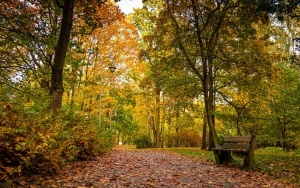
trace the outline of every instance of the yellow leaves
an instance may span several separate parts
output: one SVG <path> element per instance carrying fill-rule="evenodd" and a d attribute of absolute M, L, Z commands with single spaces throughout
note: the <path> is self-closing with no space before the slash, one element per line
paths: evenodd
<path fill-rule="evenodd" d="M 15 170 L 14 168 L 14 172 L 21 173 L 22 171 L 22 166 L 20 164 Z"/>
<path fill-rule="evenodd" d="M 20 174 L 22 171 L 22 166 L 20 165 L 17 167 L 3 167 L 6 173 L 7 173 L 11 175 L 14 173 L 16 173 Z"/>
<path fill-rule="evenodd" d="M 26 143 L 24 142 L 20 142 L 22 143 L 17 144 L 15 148 L 16 151 L 23 150 L 25 150 Z"/>
<path fill-rule="evenodd" d="M 135 110 L 133 109 L 135 108 L 131 105 L 128 105 L 124 106 L 124 108 L 125 112 L 126 110 L 131 111 Z"/>
<path fill-rule="evenodd" d="M 0 127 L 0 135 L 5 133 L 9 133 L 11 130 L 11 128 L 5 127 Z M 3 123 L 1 122 L 0 122 L 1 124 Z"/>
<path fill-rule="evenodd" d="M 139 63 L 138 55 L 139 51 L 138 38 L 138 32 L 135 26 L 124 19 L 124 16 L 116 6 L 112 2 L 107 2 L 100 7 L 94 6 L 96 11 L 94 16 L 104 25 L 97 28 L 87 35 L 83 35 L 78 40 L 78 44 L 80 44 L 80 49 L 81 53 L 77 53 L 76 50 L 71 50 L 72 61 L 70 61 L 71 68 L 81 73 L 68 75 L 70 80 L 69 85 L 70 86 L 66 91 L 64 96 L 67 102 L 71 101 L 76 105 L 81 105 L 81 109 L 78 113 L 89 117 L 98 116 L 100 107 L 100 100 L 102 100 L 102 109 L 103 114 L 113 106 L 117 105 L 117 100 L 109 96 L 112 90 L 117 91 L 120 84 L 118 80 L 126 82 L 133 77 L 137 78 L 145 69 L 144 65 Z M 112 63 L 117 67 L 117 71 L 113 74 L 109 72 L 108 68 Z M 80 6 L 79 12 L 83 10 L 85 7 Z M 80 62 L 78 66 L 73 61 Z M 91 9 L 94 7 L 87 7 L 87 9 Z M 87 3 L 81 2 L 82 5 Z"/>
<path fill-rule="evenodd" d="M 46 143 L 42 143 L 42 144 L 37 146 L 35 149 L 37 152 L 43 152 L 47 150 L 48 148 L 48 144 Z"/>

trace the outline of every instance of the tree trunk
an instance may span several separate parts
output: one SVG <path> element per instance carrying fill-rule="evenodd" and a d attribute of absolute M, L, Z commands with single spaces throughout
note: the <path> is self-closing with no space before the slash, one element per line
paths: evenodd
<path fill-rule="evenodd" d="M 53 66 L 52 64 L 51 81 L 50 94 L 53 98 L 49 108 L 55 112 L 56 112 L 61 109 L 62 103 L 62 99 L 64 90 L 63 83 L 63 72 L 67 50 L 70 38 L 70 35 L 72 27 L 74 8 L 74 0 L 65 0 L 64 2 L 63 11 L 63 15 L 61 25 L 60 34 L 59 36 L 57 45 L 55 49 L 55 56 Z"/>
<path fill-rule="evenodd" d="M 206 116 L 204 113 L 203 118 L 203 122 L 202 137 L 202 143 L 201 150 L 206 150 L 207 148 L 207 123 Z"/>
<path fill-rule="evenodd" d="M 179 147 L 180 145 L 180 140 L 179 125 L 179 110 L 177 107 L 176 114 L 176 147 Z"/>
<path fill-rule="evenodd" d="M 166 121 L 166 112 L 164 102 L 164 95 L 162 95 L 162 104 L 163 102 L 162 109 L 162 116 L 161 120 L 162 118 L 161 129 L 161 147 L 163 148 L 165 144 L 165 127 L 164 125 Z"/>
<path fill-rule="evenodd" d="M 152 121 L 151 120 L 152 116 L 148 115 L 147 121 L 148 135 L 149 140 L 152 144 L 151 133 L 152 125 Z"/>
<path fill-rule="evenodd" d="M 155 124 L 155 131 L 156 129 L 155 133 L 154 138 L 155 136 L 155 141 L 156 147 L 160 147 L 161 145 L 161 137 L 160 120 L 160 91 L 161 91 L 159 87 L 156 86 L 155 97 L 156 95 L 156 112 L 155 117 L 156 115 L 155 121 L 156 119 Z"/>
<path fill-rule="evenodd" d="M 215 147 L 219 145 L 219 142 L 217 134 L 214 123 L 214 93 L 213 95 L 214 89 L 213 72 L 212 68 L 213 66 L 212 59 L 210 58 L 206 58 L 206 56 L 202 54 L 203 69 L 202 75 L 203 73 L 202 83 L 204 98 L 205 105 L 205 109 L 207 121 L 212 138 L 213 146 L 209 146 L 211 147 Z"/>
<path fill-rule="evenodd" d="M 213 147 L 214 149 L 215 146 L 215 142 L 214 144 L 212 132 L 209 128 L 209 130 L 208 145 L 208 150 L 211 151 Z"/>
<path fill-rule="evenodd" d="M 241 113 L 237 110 L 236 109 L 237 113 L 237 117 L 238 115 L 236 124 L 237 132 L 237 136 L 242 136 L 241 131 L 241 124 L 240 126 L 241 120 L 240 122 L 241 118 Z"/>
<path fill-rule="evenodd" d="M 155 119 L 153 115 L 150 115 L 149 122 L 149 124 L 152 130 L 153 138 L 153 147 L 156 141 L 156 136 L 155 138 L 156 133 L 155 120 L 153 119 Z"/>

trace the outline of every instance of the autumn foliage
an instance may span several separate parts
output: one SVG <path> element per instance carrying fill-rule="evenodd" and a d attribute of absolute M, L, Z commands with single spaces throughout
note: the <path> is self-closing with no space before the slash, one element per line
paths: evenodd
<path fill-rule="evenodd" d="M 259 147 L 278 146 L 287 152 L 300 148 L 300 91 L 300 69 L 299 4 L 297 0 L 276 1 L 223 0 L 219 1 L 207 0 L 203 1 L 149 0 L 143 1 L 143 7 L 128 15 L 123 14 L 116 3 L 110 0 L 8 0 L 0 2 L 0 180 L 9 186 L 13 178 L 24 175 L 41 174 L 54 174 L 69 162 L 92 159 L 111 149 L 116 143 L 129 144 L 136 144 L 137 148 L 162 147 L 201 147 L 205 150 L 220 144 L 222 138 L 233 135 L 256 135 Z M 109 67 L 116 67 L 115 72 L 111 72 Z M 283 13 L 285 18 L 278 19 Z"/>
<path fill-rule="evenodd" d="M 50 113 L 45 113 L 37 112 L 32 109 L 21 110 L 8 103 L 4 104 L 2 102 L 1 107 L 0 121 L 1 123 L 0 148 L 0 169 L 1 177 L 0 181 L 4 181 L 17 175 L 42 174 L 56 173 L 64 164 L 72 161 L 92 159 L 94 157 L 110 149 L 112 145 L 112 141 L 108 134 L 101 134 L 97 125 L 92 125 L 85 122 L 83 117 L 77 116 L 62 117 L 54 119 Z"/>
<path fill-rule="evenodd" d="M 200 147 L 201 139 L 200 135 L 197 131 L 193 130 L 187 130 L 179 134 L 173 134 L 167 135 L 167 146 L 170 147 Z"/>

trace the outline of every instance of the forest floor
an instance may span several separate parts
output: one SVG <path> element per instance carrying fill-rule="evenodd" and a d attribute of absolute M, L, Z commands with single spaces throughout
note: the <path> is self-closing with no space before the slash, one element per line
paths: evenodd
<path fill-rule="evenodd" d="M 213 188 L 218 187 L 270 187 L 285 187 L 292 188 L 298 186 L 289 184 L 279 179 L 275 179 L 265 174 L 257 172 L 244 170 L 232 167 L 217 165 L 212 162 L 205 161 L 198 159 L 166 151 L 156 150 L 132 150 L 117 148 L 93 161 L 78 162 L 70 164 L 60 171 L 59 175 L 44 177 L 38 177 L 22 179 L 14 187 L 28 187 L 32 188 L 39 187 L 75 187 L 79 188 L 88 187 L 93 187 L 97 188 L 104 187 L 183 187 L 209 187 Z"/>

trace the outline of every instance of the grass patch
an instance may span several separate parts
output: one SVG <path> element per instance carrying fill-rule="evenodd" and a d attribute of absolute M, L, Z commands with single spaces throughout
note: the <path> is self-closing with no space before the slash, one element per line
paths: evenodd
<path fill-rule="evenodd" d="M 290 182 L 295 183 L 297 183 L 300 187 L 300 152 L 299 150 L 290 152 L 283 152 L 281 148 L 266 148 L 264 149 L 260 149 L 256 150 L 255 155 L 256 169 L 257 171 L 266 173 L 276 178 L 281 178 L 285 179 Z"/>
<path fill-rule="evenodd" d="M 187 156 L 194 157 L 201 160 L 207 161 L 214 162 L 214 159 L 213 152 L 205 151 L 201 150 L 198 148 L 165 148 L 165 150 L 170 151 L 174 153 L 176 153 Z"/>

